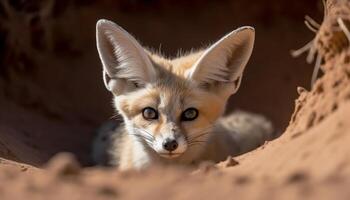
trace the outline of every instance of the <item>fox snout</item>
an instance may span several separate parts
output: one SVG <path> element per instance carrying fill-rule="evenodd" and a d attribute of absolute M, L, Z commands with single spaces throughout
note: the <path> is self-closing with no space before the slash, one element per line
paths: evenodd
<path fill-rule="evenodd" d="M 184 135 L 179 133 L 172 133 L 168 134 L 159 134 L 156 136 L 154 138 L 153 144 L 150 146 L 161 156 L 167 158 L 174 158 L 179 156 L 184 153 L 187 149 L 187 143 L 186 139 Z"/>
<path fill-rule="evenodd" d="M 178 142 L 174 139 L 167 139 L 163 141 L 163 148 L 168 151 L 171 152 L 177 149 L 178 145 Z"/>

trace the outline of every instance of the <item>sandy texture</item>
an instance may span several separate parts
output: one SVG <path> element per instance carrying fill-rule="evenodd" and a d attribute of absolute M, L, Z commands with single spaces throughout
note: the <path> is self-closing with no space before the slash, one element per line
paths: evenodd
<path fill-rule="evenodd" d="M 121 173 L 113 169 L 95 168 L 81 168 L 76 160 L 69 154 L 61 154 L 57 156 L 41 169 L 6 160 L 0 160 L 0 199 L 85 199 L 114 199 L 118 198 L 127 199 L 319 199 L 349 199 L 350 193 L 350 62 L 349 40 L 345 45 L 337 45 L 327 48 L 334 41 L 344 41 L 345 34 L 339 31 L 335 21 L 339 18 L 339 12 L 333 11 L 339 8 L 343 9 L 340 16 L 350 16 L 350 10 L 344 1 L 328 1 L 329 12 L 314 41 L 314 47 L 325 61 L 321 68 L 325 75 L 318 79 L 311 91 L 298 87 L 299 97 L 295 102 L 295 111 L 285 132 L 281 137 L 264 145 L 258 149 L 237 158 L 229 158 L 224 162 L 215 165 L 211 163 L 203 163 L 198 169 L 164 166 L 155 166 L 148 170 L 140 172 L 125 172 Z M 5 148 L 18 149 L 16 155 L 30 154 L 22 157 L 28 159 L 35 158 L 34 154 L 29 153 L 22 145 L 16 145 L 15 134 L 12 138 L 8 138 L 6 144 L 0 143 L 1 154 L 7 154 L 10 159 L 16 158 L 12 151 Z M 350 22 L 344 17 L 346 24 Z"/>

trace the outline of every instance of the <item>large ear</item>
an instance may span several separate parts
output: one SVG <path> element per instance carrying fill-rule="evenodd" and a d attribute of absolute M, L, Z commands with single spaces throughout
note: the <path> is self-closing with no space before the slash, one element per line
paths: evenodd
<path fill-rule="evenodd" d="M 187 77 L 197 82 L 202 85 L 212 85 L 219 86 L 223 86 L 225 87 L 220 89 L 227 89 L 230 95 L 236 92 L 240 85 L 244 69 L 251 55 L 253 49 L 255 34 L 254 27 L 245 26 L 237 29 L 228 34 L 212 45 L 206 50 L 194 65 L 187 73 Z"/>
<path fill-rule="evenodd" d="M 156 72 L 147 54 L 141 45 L 137 41 L 136 39 L 123 29 L 121 27 L 110 21 L 101 19 L 97 22 L 96 29 L 97 48 L 98 50 L 99 56 L 103 65 L 103 79 L 107 89 L 115 94 L 119 94 L 126 89 L 124 88 L 130 86 L 126 85 L 132 83 L 137 86 L 142 85 L 155 80 Z"/>

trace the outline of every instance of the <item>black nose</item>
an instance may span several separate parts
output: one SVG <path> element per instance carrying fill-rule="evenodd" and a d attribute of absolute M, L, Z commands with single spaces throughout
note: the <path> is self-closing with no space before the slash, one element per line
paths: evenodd
<path fill-rule="evenodd" d="M 177 141 L 173 139 L 166 139 L 163 143 L 163 148 L 168 151 L 173 151 L 177 149 L 178 145 Z"/>

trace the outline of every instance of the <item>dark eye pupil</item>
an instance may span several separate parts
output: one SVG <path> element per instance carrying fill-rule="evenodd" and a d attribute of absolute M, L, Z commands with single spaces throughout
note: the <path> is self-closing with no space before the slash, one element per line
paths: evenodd
<path fill-rule="evenodd" d="M 152 108 L 148 107 L 147 107 L 143 110 L 143 114 L 142 112 L 144 118 L 149 120 L 150 119 L 156 119 L 158 118 L 158 114 L 156 110 Z"/>
<path fill-rule="evenodd" d="M 187 118 L 193 118 L 196 114 L 197 113 L 193 110 L 190 110 L 186 112 L 185 115 Z"/>
<path fill-rule="evenodd" d="M 189 108 L 183 112 L 182 116 L 182 120 L 185 121 L 190 121 L 196 119 L 198 115 L 198 110 L 194 108 Z"/>

